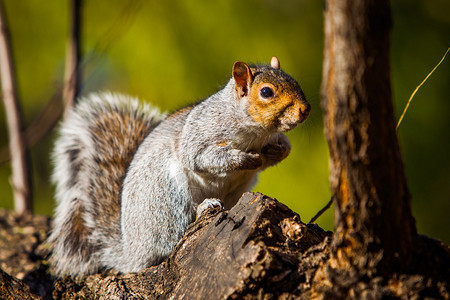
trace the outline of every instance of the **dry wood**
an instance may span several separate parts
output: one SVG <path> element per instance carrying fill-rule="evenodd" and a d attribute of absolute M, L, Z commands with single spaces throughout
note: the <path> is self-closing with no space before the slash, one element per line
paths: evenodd
<path fill-rule="evenodd" d="M 68 287 L 73 291 L 79 289 L 76 295 L 88 298 L 98 295 L 122 297 L 183 299 L 239 299 L 245 296 L 271 295 L 275 296 L 298 294 L 310 285 L 311 276 L 307 271 L 315 268 L 327 255 L 318 255 L 313 262 L 309 259 L 302 260 L 302 256 L 309 251 L 326 248 L 327 242 L 323 243 L 328 234 L 318 227 L 301 223 L 299 216 L 277 201 L 261 194 L 247 193 L 240 199 L 238 204 L 229 211 L 214 211 L 197 221 L 189 228 L 184 237 L 175 248 L 172 254 L 164 263 L 136 274 L 103 276 L 99 275 L 92 276 L 77 286 L 68 280 L 62 281 L 61 285 Z M 299 271 L 299 264 L 305 265 L 304 269 Z"/>
<path fill-rule="evenodd" d="M 229 211 L 213 210 L 208 212 L 191 225 L 168 259 L 159 265 L 135 274 L 117 274 L 112 272 L 90 276 L 79 282 L 75 282 L 68 278 L 56 281 L 53 287 L 44 285 L 45 281 L 51 283 L 45 267 L 39 260 L 45 258 L 41 244 L 43 236 L 29 255 L 24 255 L 30 248 L 24 247 L 25 241 L 33 242 L 33 237 L 48 226 L 44 219 L 36 219 L 35 231 L 30 225 L 29 220 L 18 219 L 0 211 L 0 223 L 6 228 L 0 231 L 0 266 L 14 276 L 28 278 L 30 274 L 40 274 L 29 284 L 39 288 L 46 296 L 52 293 L 55 298 L 72 298 L 76 296 L 92 299 L 101 296 L 107 299 L 120 299 L 133 297 L 141 299 L 167 298 L 176 299 L 219 299 L 226 298 L 237 299 L 247 296 L 269 295 L 276 296 L 305 294 L 310 287 L 314 271 L 328 256 L 327 250 L 331 233 L 324 231 L 315 224 L 305 224 L 300 221 L 300 217 L 284 205 L 275 200 L 258 193 L 247 193 L 239 200 L 238 204 Z M 10 236 L 19 225 L 29 229 L 18 236 Z M 5 247 L 13 245 L 17 245 L 16 251 L 5 251 Z M 26 265 L 33 264 L 37 270 L 33 271 Z M 12 241 L 7 245 L 1 245 L 3 240 Z M 29 256 L 35 257 L 34 262 Z"/>
<path fill-rule="evenodd" d="M 21 299 L 25 300 L 32 299 L 40 299 L 42 298 L 32 292 L 29 286 L 28 286 L 21 281 L 9 275 L 2 270 L 0 270 L 0 296 L 4 299 Z"/>

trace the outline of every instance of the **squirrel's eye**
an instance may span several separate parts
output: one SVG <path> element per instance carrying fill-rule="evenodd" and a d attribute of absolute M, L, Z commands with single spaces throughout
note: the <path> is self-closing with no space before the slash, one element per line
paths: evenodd
<path fill-rule="evenodd" d="M 262 98 L 266 98 L 266 99 L 270 98 L 274 96 L 274 91 L 269 87 L 265 87 L 260 90 L 260 94 Z"/>

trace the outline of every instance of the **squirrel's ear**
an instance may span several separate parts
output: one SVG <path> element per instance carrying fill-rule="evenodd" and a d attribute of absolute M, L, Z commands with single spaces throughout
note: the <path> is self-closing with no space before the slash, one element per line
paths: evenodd
<path fill-rule="evenodd" d="M 280 69 L 280 63 L 277 57 L 275 56 L 273 56 L 271 60 L 271 67 L 275 69 Z"/>
<path fill-rule="evenodd" d="M 238 61 L 236 62 L 235 62 L 233 66 L 233 70 L 232 74 L 235 81 L 236 90 L 239 96 L 239 97 L 243 97 L 247 95 L 248 94 L 248 90 L 253 80 L 253 76 L 248 65 L 243 62 Z"/>

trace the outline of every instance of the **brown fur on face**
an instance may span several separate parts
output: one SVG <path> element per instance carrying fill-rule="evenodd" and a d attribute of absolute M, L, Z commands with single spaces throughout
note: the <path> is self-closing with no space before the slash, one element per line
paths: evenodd
<path fill-rule="evenodd" d="M 291 77 L 279 69 L 274 69 L 270 67 L 261 67 L 259 68 L 251 68 L 254 78 L 251 84 L 249 94 L 249 103 L 248 112 L 254 121 L 260 124 L 268 130 L 283 131 L 287 131 L 292 129 L 307 119 L 310 111 L 310 106 L 297 82 Z M 260 91 L 267 86 L 274 91 L 273 97 L 266 99 L 261 96 Z"/>

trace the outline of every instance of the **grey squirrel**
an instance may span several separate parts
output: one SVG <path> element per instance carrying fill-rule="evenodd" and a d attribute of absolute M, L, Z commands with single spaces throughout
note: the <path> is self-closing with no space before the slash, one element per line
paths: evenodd
<path fill-rule="evenodd" d="M 281 70 L 278 59 L 273 57 L 270 65 L 249 66 L 241 61 L 233 64 L 232 77 L 224 88 L 201 102 L 183 108 L 167 116 L 150 106 L 141 104 L 127 96 L 104 93 L 91 95 L 82 99 L 66 116 L 61 125 L 53 156 L 54 168 L 52 179 L 56 186 L 57 206 L 50 241 L 53 253 L 51 261 L 55 274 L 79 277 L 106 269 L 113 269 L 125 273 L 138 271 L 162 261 L 182 237 L 187 227 L 206 206 L 219 204 L 212 199 L 220 199 L 226 209 L 231 208 L 245 191 L 253 186 L 260 171 L 285 159 L 291 148 L 288 138 L 282 133 L 294 128 L 308 118 L 310 107 L 298 83 Z"/>

